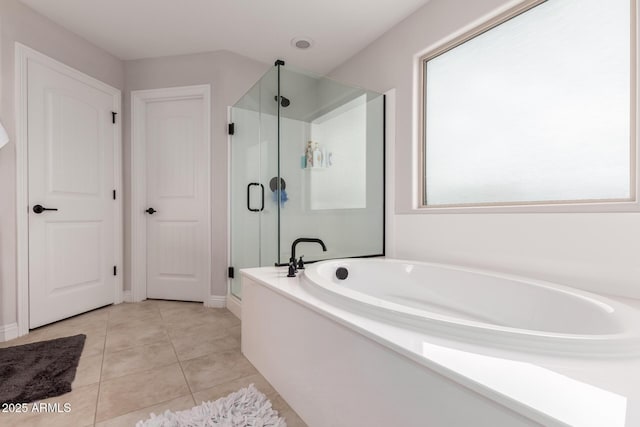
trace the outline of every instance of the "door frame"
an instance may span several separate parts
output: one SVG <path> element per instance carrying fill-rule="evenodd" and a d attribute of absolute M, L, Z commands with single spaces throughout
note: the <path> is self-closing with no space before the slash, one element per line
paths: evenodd
<path fill-rule="evenodd" d="M 27 103 L 28 77 L 27 71 L 29 61 L 36 61 L 58 72 L 103 92 L 113 97 L 113 111 L 121 117 L 121 91 L 23 44 L 15 42 L 15 101 L 16 123 L 16 181 L 17 259 L 17 314 L 18 336 L 26 335 L 29 331 L 29 200 L 28 191 L 29 187 L 28 176 L 28 107 Z M 114 188 L 119 195 L 114 202 L 115 252 L 114 262 L 123 272 L 123 231 L 122 162 L 122 139 L 121 120 L 116 120 L 113 144 L 114 150 Z M 115 275 L 114 304 L 121 304 L 123 297 L 123 273 Z"/>
<path fill-rule="evenodd" d="M 198 99 L 203 100 L 204 132 L 208 170 L 206 178 L 208 242 L 208 273 L 202 292 L 202 300 L 205 304 L 209 297 L 211 282 L 211 246 L 212 242 L 211 229 L 211 97 L 211 88 L 210 84 L 131 91 L 131 302 L 139 302 L 147 299 L 147 223 L 145 217 L 139 214 L 145 210 L 147 202 L 147 181 L 146 109 L 148 103 L 163 101 Z"/>
<path fill-rule="evenodd" d="M 227 178 L 227 231 L 226 235 L 227 241 L 227 265 L 231 267 L 233 266 L 232 261 L 232 202 L 232 162 L 233 158 L 232 153 L 232 135 L 227 132 L 227 169 L 228 173 Z M 227 274 L 227 284 L 226 306 L 237 318 L 241 319 L 241 300 L 232 293 L 232 279 Z M 227 123 L 229 124 L 233 122 L 233 106 L 227 106 Z"/>

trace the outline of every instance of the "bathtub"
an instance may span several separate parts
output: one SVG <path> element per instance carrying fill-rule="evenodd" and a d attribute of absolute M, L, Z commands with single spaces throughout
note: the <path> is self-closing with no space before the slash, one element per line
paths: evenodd
<path fill-rule="evenodd" d="M 426 333 L 464 342 L 528 352 L 539 352 L 584 357 L 620 356 L 631 357 L 640 355 L 640 312 L 617 301 L 562 285 L 516 276 L 452 265 L 385 259 L 346 259 L 308 264 L 301 281 L 307 291 L 332 303 L 374 318 L 419 329 Z M 348 276 L 342 280 L 335 275 L 339 268 L 346 269 Z"/>
<path fill-rule="evenodd" d="M 244 355 L 310 427 L 321 426 L 350 427 L 354 426 L 383 427 L 399 425 L 406 427 L 440 426 L 509 427 L 523 426 L 640 427 L 640 359 L 638 349 L 639 310 L 616 300 L 542 281 L 457 266 L 384 259 L 347 259 L 310 264 L 294 278 L 287 277 L 287 268 L 265 267 L 242 270 L 241 348 Z M 340 281 L 335 275 L 339 267 L 347 269 L 349 277 Z"/>

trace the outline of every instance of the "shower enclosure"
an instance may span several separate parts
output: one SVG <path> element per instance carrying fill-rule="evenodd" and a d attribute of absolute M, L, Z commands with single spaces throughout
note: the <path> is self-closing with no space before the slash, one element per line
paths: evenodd
<path fill-rule="evenodd" d="M 230 139 L 231 163 L 230 179 L 231 265 L 229 273 L 232 294 L 241 299 L 239 269 L 288 263 L 292 242 L 299 237 L 321 238 L 328 247 L 325 253 L 319 245 L 301 243 L 295 252 L 304 256 L 305 262 L 344 257 L 377 256 L 384 254 L 384 95 L 339 83 L 329 79 L 291 68 L 279 60 L 231 109 Z"/>

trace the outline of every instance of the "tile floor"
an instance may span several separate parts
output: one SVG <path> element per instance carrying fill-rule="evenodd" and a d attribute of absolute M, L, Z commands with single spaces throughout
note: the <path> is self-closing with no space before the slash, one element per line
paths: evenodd
<path fill-rule="evenodd" d="M 215 400 L 252 383 L 270 399 L 274 407 L 286 420 L 289 427 L 306 425 L 240 352 L 240 320 L 226 309 L 204 308 L 202 304 L 170 301 L 148 300 L 141 303 L 116 305 L 100 309 L 34 330 L 26 336 L 0 344 L 0 348 L 83 333 L 87 338 L 71 393 L 45 400 L 47 402 L 71 403 L 71 412 L 55 414 L 12 414 L 0 413 L 0 426 L 99 427 L 134 426 L 137 421 L 147 418 L 151 412 L 158 414 L 168 409 L 176 411 L 190 408 L 204 401 Z"/>

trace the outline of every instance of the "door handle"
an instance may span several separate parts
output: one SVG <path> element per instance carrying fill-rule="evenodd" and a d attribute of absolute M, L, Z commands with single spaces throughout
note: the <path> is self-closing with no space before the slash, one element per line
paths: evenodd
<path fill-rule="evenodd" d="M 37 214 L 40 214 L 44 212 L 45 211 L 58 211 L 58 209 L 54 208 L 46 208 L 39 204 L 33 206 L 33 212 Z"/>
<path fill-rule="evenodd" d="M 260 211 L 263 211 L 265 206 L 265 190 L 263 185 L 261 184 L 260 183 L 261 191 L 261 206 Z"/>
<path fill-rule="evenodd" d="M 154 208 L 151 207 L 144 211 L 149 214 L 153 214 L 157 212 Z"/>
<path fill-rule="evenodd" d="M 247 209 L 252 212 L 259 212 L 264 210 L 265 201 L 264 200 L 264 187 L 262 184 L 258 183 L 249 183 L 247 187 Z M 260 186 L 261 190 L 261 208 L 259 209 L 255 209 L 251 208 L 250 203 L 250 190 L 252 186 Z"/>

